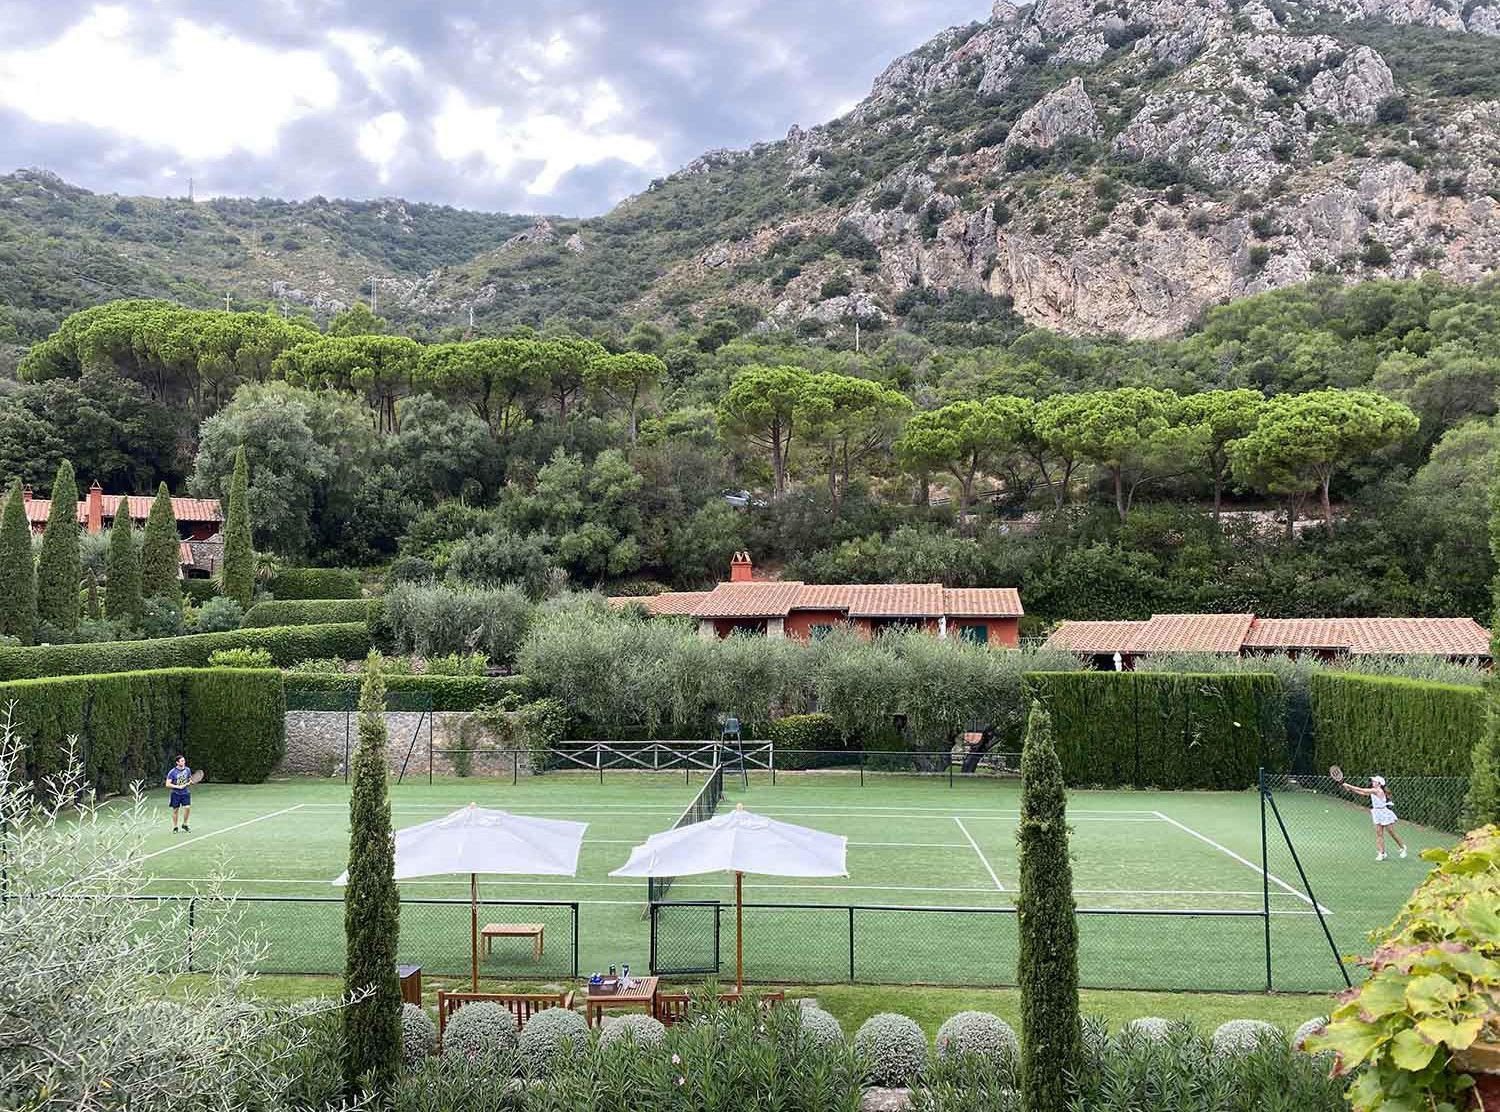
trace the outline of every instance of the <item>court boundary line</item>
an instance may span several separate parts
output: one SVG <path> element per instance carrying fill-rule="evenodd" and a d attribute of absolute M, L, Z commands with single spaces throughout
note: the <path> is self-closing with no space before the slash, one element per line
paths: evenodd
<path fill-rule="evenodd" d="M 1002 892 L 1006 890 L 977 843 L 967 829 L 958 815 L 953 815 L 953 820 L 957 825 L 976 854 L 998 890 Z"/>
<path fill-rule="evenodd" d="M 275 812 L 264 814 L 237 824 L 209 831 L 191 838 L 179 841 L 171 845 L 143 856 L 141 860 L 148 860 L 206 839 L 302 809 L 303 804 L 296 804 Z"/>
<path fill-rule="evenodd" d="M 1296 889 L 1275 875 L 1218 842 L 1157 810 L 1155 814 L 1164 821 L 1232 858 L 1306 903 L 1316 911 L 1330 916 L 1334 912 L 1320 902 L 1316 903 L 1304 893 Z"/>

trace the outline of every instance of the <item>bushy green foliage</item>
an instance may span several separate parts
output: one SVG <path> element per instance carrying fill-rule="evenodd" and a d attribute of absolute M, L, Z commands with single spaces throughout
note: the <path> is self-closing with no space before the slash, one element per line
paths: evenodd
<path fill-rule="evenodd" d="M 0 647 L 0 680 L 76 674 L 204 666 L 214 652 L 225 649 L 260 648 L 270 652 L 274 663 L 281 668 L 309 658 L 336 657 L 346 660 L 359 659 L 369 651 L 368 632 L 362 623 L 237 630 L 232 632 L 96 644 Z"/>
<path fill-rule="evenodd" d="M 208 663 L 209 667 L 255 668 L 271 668 L 274 664 L 271 653 L 264 649 L 239 648 L 217 650 L 209 656 Z"/>
<path fill-rule="evenodd" d="M 1285 703 L 1280 683 L 1271 675 L 1257 673 L 1206 675 L 1140 672 L 1080 672 L 1069 674 L 1040 674 L 1027 677 L 1028 690 L 1049 709 L 1058 754 L 1067 783 L 1236 790 L 1256 783 L 1260 767 L 1285 767 Z"/>
<path fill-rule="evenodd" d="M 454 653 L 484 652 L 494 662 L 505 667 L 512 663 L 533 617 L 533 605 L 515 586 L 489 589 L 451 587 L 439 584 L 401 583 L 392 588 L 385 598 L 385 617 L 396 651 L 411 652 L 423 657 Z"/>
<path fill-rule="evenodd" d="M 177 597 L 180 593 L 180 542 L 177 524 L 168 488 L 163 481 L 159 486 L 150 510 L 144 532 L 141 560 L 141 588 L 143 599 Z"/>
<path fill-rule="evenodd" d="M 1484 735 L 1485 699 L 1482 689 L 1421 681 L 1327 673 L 1313 676 L 1310 687 L 1317 768 L 1338 764 L 1350 770 L 1391 776 L 1469 776 L 1475 743 Z"/>
<path fill-rule="evenodd" d="M 402 1028 L 403 1060 L 408 1070 L 416 1069 L 436 1052 L 438 1036 L 437 1024 L 423 1007 L 409 1003 L 403 1003 L 401 1012 Z"/>
<path fill-rule="evenodd" d="M 1305 1042 L 1310 1036 L 1322 1034 L 1330 1021 L 1328 1016 L 1318 1016 L 1305 1021 L 1297 1027 L 1289 1038 L 1289 1042 L 1293 1050 L 1306 1051 Z"/>
<path fill-rule="evenodd" d="M 1217 1057 L 1247 1054 L 1269 1043 L 1284 1039 L 1284 1033 L 1273 1024 L 1253 1019 L 1234 1019 L 1221 1024 L 1213 1033 L 1211 1041 L 1212 1053 Z"/>
<path fill-rule="evenodd" d="M 589 1029 L 584 1017 L 576 1011 L 560 1008 L 549 1008 L 532 1016 L 520 1031 L 517 1046 L 524 1069 L 533 1076 L 547 1076 L 569 1058 L 578 1056 L 587 1049 L 589 1041 Z"/>
<path fill-rule="evenodd" d="M 25 514 L 21 484 L 17 480 L 11 486 L 0 521 L 0 636 L 16 638 L 23 645 L 32 645 L 37 619 L 36 596 L 36 578 L 29 523 Z"/>
<path fill-rule="evenodd" d="M 285 567 L 278 569 L 267 587 L 277 600 L 296 600 L 357 599 L 361 597 L 359 578 L 354 570 L 338 568 Z"/>
<path fill-rule="evenodd" d="M 331 599 L 327 600 L 279 600 L 258 602 L 247 611 L 242 624 L 246 628 L 353 623 L 366 621 L 373 610 L 379 609 L 384 603 L 379 599 Z"/>
<path fill-rule="evenodd" d="M 138 628 L 142 620 L 143 606 L 140 554 L 135 540 L 133 523 L 127 514 L 117 514 L 110 531 L 106 571 L 107 594 L 105 600 L 105 611 L 109 620 L 122 623 L 129 628 Z"/>
<path fill-rule="evenodd" d="M 394 1086 L 403 1057 L 402 1003 L 396 966 L 399 932 L 400 897 L 395 881 L 395 852 L 387 785 L 387 731 L 384 707 L 384 685 L 378 654 L 371 654 L 360 696 L 358 744 L 354 754 L 350 806 L 350 833 L 347 884 L 345 888 L 346 992 L 362 994 L 345 1011 L 344 1077 L 347 1090 L 354 1093 L 367 1076 L 373 1079 L 378 1092 L 388 1094 Z"/>
<path fill-rule="evenodd" d="M 1021 762 L 1021 813 L 1017 833 L 1020 879 L 1017 900 L 1018 934 L 1018 982 L 1021 998 L 1022 1034 L 1020 1081 L 1023 1104 L 1029 1112 L 1063 1112 L 1067 1107 L 1069 1076 L 1079 1060 L 1078 930 L 1073 895 L 1063 772 L 1053 742 L 1050 716 L 1040 705 L 1032 704 Z"/>
<path fill-rule="evenodd" d="M 42 544 L 36 572 L 38 621 L 50 624 L 66 632 L 76 629 L 80 617 L 79 588 L 81 577 L 79 526 L 76 514 L 78 491 L 71 463 L 64 460 L 58 468 L 52 487 L 52 505 L 42 538 Z"/>
<path fill-rule="evenodd" d="M 489 1001 L 478 1001 L 464 1004 L 451 1016 L 443 1030 L 442 1054 L 447 1057 L 468 1059 L 516 1049 L 519 1035 L 515 1017 L 500 1004 Z"/>
<path fill-rule="evenodd" d="M 987 1058 L 1000 1065 L 1014 1068 L 1020 1052 L 1020 1044 L 1014 1030 L 1003 1020 L 993 1014 L 977 1011 L 966 1011 L 957 1013 L 944 1022 L 937 1032 L 935 1044 L 939 1061 L 971 1055 Z"/>
<path fill-rule="evenodd" d="M 803 1043 L 816 1047 L 840 1045 L 844 1040 L 843 1030 L 836 1017 L 823 1009 L 812 1007 L 800 1007 L 798 1011 L 800 1027 L 799 1046 Z"/>
<path fill-rule="evenodd" d="M 199 633 L 216 633 L 237 630 L 242 626 L 243 612 L 238 602 L 229 597 L 219 596 L 202 605 L 197 612 L 196 628 Z"/>
<path fill-rule="evenodd" d="M 387 691 L 394 693 L 410 693 L 431 698 L 433 711 L 475 711 L 499 701 L 513 685 L 506 682 L 517 677 L 459 677 L 420 675 L 386 675 L 385 680 Z M 362 680 L 362 673 L 290 673 L 285 677 L 287 692 L 318 692 L 339 693 L 351 696 L 359 690 Z"/>
<path fill-rule="evenodd" d="M 636 1047 L 643 1050 L 650 1050 L 660 1047 L 665 1041 L 666 1027 L 652 1016 L 629 1014 L 611 1020 L 600 1030 L 599 1041 L 602 1045 L 626 1041 L 633 1042 Z"/>
<path fill-rule="evenodd" d="M 889 1087 L 905 1087 L 914 1085 L 922 1079 L 927 1067 L 928 1047 L 926 1036 L 915 1020 L 896 1013 L 879 1013 L 866 1020 L 857 1031 L 854 1038 L 854 1046 L 864 1065 L 867 1079 L 874 1085 Z"/>
<path fill-rule="evenodd" d="M 224 533 L 224 557 L 220 571 L 221 589 L 224 595 L 237 603 L 242 612 L 250 608 L 254 591 L 255 563 L 249 518 L 248 467 L 243 446 L 236 453 L 233 476 L 230 484 Z"/>
<path fill-rule="evenodd" d="M 194 766 L 204 768 L 215 781 L 261 783 L 283 757 L 285 704 L 280 675 L 275 671 L 218 669 L 205 670 L 167 669 L 155 671 L 73 676 L 0 683 L 0 707 L 15 699 L 17 728 L 27 742 L 26 767 L 33 778 L 62 771 L 69 736 L 78 737 L 88 781 L 109 792 L 121 792 L 137 780 L 155 784 L 169 766 L 171 753 L 187 752 Z"/>
<path fill-rule="evenodd" d="M 776 762 L 778 767 L 790 770 L 835 766 L 848 759 L 848 754 L 854 751 L 831 715 L 820 713 L 787 715 L 770 722 L 767 734 L 776 747 Z"/>

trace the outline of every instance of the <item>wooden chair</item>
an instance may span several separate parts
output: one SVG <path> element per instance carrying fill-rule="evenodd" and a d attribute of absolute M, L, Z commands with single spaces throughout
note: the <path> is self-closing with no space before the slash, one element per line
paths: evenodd
<path fill-rule="evenodd" d="M 653 1007 L 653 1016 L 666 1027 L 688 1019 L 691 1013 L 694 995 L 686 993 L 666 993 L 658 992 Z M 786 1000 L 784 990 L 761 994 L 757 1001 L 759 1007 L 765 1010 Z M 719 1004 L 730 1005 L 738 1002 L 741 998 L 739 993 L 732 991 L 717 995 Z"/>
<path fill-rule="evenodd" d="M 438 1018 L 440 1039 L 447 1022 L 460 1007 L 468 1003 L 491 1002 L 499 1004 L 512 1014 L 519 1030 L 523 1028 L 528 1020 L 538 1013 L 551 1008 L 572 1009 L 574 997 L 573 991 L 554 993 L 483 993 L 438 991 Z"/>

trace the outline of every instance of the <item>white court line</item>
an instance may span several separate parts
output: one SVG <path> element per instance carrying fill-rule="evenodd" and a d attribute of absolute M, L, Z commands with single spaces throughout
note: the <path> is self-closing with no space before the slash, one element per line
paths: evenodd
<path fill-rule="evenodd" d="M 191 838 L 177 842 L 165 848 L 143 856 L 141 860 L 148 860 L 155 857 L 184 847 L 191 844 L 250 825 L 296 811 L 302 808 L 303 804 L 297 804 L 272 813 L 262 815 L 228 827 L 219 828 Z"/>
<path fill-rule="evenodd" d="M 864 842 L 848 841 L 847 846 L 861 848 L 887 848 L 900 849 L 923 848 L 959 849 L 967 848 L 966 843 L 919 843 L 897 842 Z M 643 839 L 604 839 L 584 838 L 582 845 L 639 845 Z"/>
<path fill-rule="evenodd" d="M 953 816 L 954 820 L 970 845 L 974 850 L 998 890 L 1005 891 L 1004 887 L 977 843 L 964 825 L 962 821 L 958 816 Z"/>
<path fill-rule="evenodd" d="M 761 813 L 812 814 L 854 813 L 887 814 L 918 814 L 945 817 L 957 813 L 966 816 L 1016 817 L 1021 814 L 1019 808 L 991 808 L 896 806 L 870 805 L 851 806 L 833 805 L 809 807 L 775 806 L 763 809 Z M 630 814 L 680 814 L 681 809 L 673 806 L 645 807 L 638 805 L 598 805 L 563 807 L 554 805 L 530 806 L 521 800 L 494 799 L 490 801 L 515 805 L 528 813 L 597 814 L 613 813 Z M 1069 808 L 1069 815 L 1128 815 L 1155 816 L 1157 812 L 1147 809 L 1107 809 Z M 396 812 L 408 811 L 413 813 L 450 812 L 461 807 L 447 804 L 404 804 L 391 809 Z M 310 810 L 348 810 L 348 801 L 338 802 L 309 802 L 299 805 Z"/>
<path fill-rule="evenodd" d="M 1324 914 L 1332 914 L 1331 910 L 1320 903 L 1316 904 L 1307 896 L 1246 858 L 1201 833 L 1159 811 L 1154 813 L 1163 820 L 1216 849 L 1268 879 L 1272 883 L 1280 887 Z"/>

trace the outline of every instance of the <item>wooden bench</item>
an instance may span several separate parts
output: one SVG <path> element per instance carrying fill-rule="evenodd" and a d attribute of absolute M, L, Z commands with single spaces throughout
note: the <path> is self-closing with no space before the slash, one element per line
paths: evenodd
<path fill-rule="evenodd" d="M 543 954 L 544 925 L 534 923 L 510 924 L 491 924 L 484 925 L 480 933 L 484 943 L 485 956 L 490 956 L 492 949 L 492 943 L 495 938 L 531 938 L 533 943 L 534 960 L 540 960 Z"/>
<path fill-rule="evenodd" d="M 499 1004 L 512 1014 L 516 1021 L 518 1030 L 523 1028 L 528 1020 L 538 1013 L 553 1008 L 572 1009 L 574 996 L 572 991 L 556 993 L 483 993 L 438 991 L 438 1020 L 440 1037 L 453 1013 L 467 1003 L 490 1002 Z"/>
<path fill-rule="evenodd" d="M 686 1020 L 690 1016 L 696 997 L 688 993 L 665 993 L 657 992 L 653 1012 L 654 1017 L 665 1026 L 670 1026 L 677 1022 Z M 763 994 L 758 997 L 758 1006 L 764 1010 L 784 1002 L 785 996 L 783 990 Z M 720 993 L 717 998 L 720 1004 L 733 1005 L 741 999 L 739 992 Z"/>

